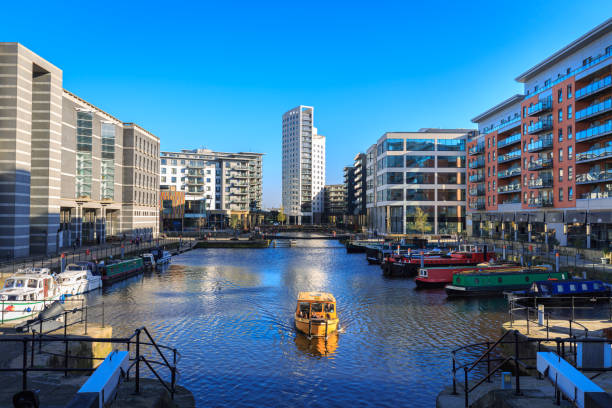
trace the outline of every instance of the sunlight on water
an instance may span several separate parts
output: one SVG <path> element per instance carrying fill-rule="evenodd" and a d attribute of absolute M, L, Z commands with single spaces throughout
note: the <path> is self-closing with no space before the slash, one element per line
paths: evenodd
<path fill-rule="evenodd" d="M 384 279 L 379 267 L 368 265 L 363 254 L 348 254 L 336 241 L 304 240 L 293 248 L 240 250 L 212 249 L 195 250 L 173 258 L 173 265 L 167 271 L 155 272 L 115 285 L 104 293 L 107 321 L 113 326 L 115 335 L 129 334 L 138 326 L 145 325 L 161 343 L 176 346 L 184 356 L 179 365 L 180 383 L 193 391 L 199 406 L 235 407 L 240 406 L 390 406 L 429 407 L 434 405 L 437 393 L 450 382 L 450 351 L 458 345 L 498 336 L 500 322 L 506 319 L 504 299 L 458 301 L 448 302 L 443 290 L 415 291 L 413 281 L 406 279 Z M 297 293 L 306 290 L 329 291 L 336 296 L 341 330 L 326 341 L 311 340 L 294 330 L 293 317 Z"/>

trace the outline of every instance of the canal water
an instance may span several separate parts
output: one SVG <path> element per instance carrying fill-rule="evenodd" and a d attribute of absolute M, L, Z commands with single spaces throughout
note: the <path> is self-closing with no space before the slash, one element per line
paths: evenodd
<path fill-rule="evenodd" d="M 106 320 L 113 326 L 115 335 L 129 334 L 140 325 L 146 326 L 161 343 L 176 346 L 182 354 L 179 383 L 194 391 L 198 406 L 233 407 L 248 406 L 305 406 L 314 407 L 349 406 L 434 407 L 437 393 L 450 383 L 450 351 L 456 347 L 483 339 L 498 338 L 500 323 L 507 319 L 505 299 L 447 301 L 443 290 L 416 291 L 412 279 L 389 279 L 382 276 L 380 267 L 367 264 L 364 254 L 347 254 L 344 246 L 335 241 L 317 240 L 301 240 L 295 248 L 243 249 L 206 249 L 194 250 L 173 258 L 171 268 L 162 272 L 152 272 L 114 286 L 104 292 Z M 329 291 L 335 295 L 342 329 L 326 343 L 310 341 L 294 330 L 293 317 L 298 291 Z"/>

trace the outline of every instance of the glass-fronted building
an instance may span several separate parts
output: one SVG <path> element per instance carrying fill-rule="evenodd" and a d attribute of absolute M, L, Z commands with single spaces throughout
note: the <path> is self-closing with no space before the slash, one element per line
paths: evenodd
<path fill-rule="evenodd" d="M 399 234 L 452 235 L 460 233 L 465 230 L 466 195 L 466 140 L 473 131 L 468 129 L 422 129 L 416 132 L 395 132 L 385 133 L 366 153 L 366 209 L 369 231 L 383 234 Z"/>

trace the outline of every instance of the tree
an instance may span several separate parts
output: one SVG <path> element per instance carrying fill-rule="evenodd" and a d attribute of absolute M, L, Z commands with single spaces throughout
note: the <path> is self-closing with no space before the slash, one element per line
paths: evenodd
<path fill-rule="evenodd" d="M 425 235 L 425 233 L 431 231 L 432 227 L 428 220 L 428 214 L 419 207 L 416 206 L 412 224 L 411 222 L 411 228 L 421 232 L 421 235 Z"/>
<path fill-rule="evenodd" d="M 284 210 L 282 206 L 281 206 L 278 213 L 277 217 L 277 221 L 282 225 L 285 221 L 286 219 L 286 215 L 284 214 Z"/>
<path fill-rule="evenodd" d="M 231 215 L 230 221 L 229 223 L 231 229 L 236 230 L 239 225 L 240 222 L 238 216 L 234 214 L 235 215 Z"/>

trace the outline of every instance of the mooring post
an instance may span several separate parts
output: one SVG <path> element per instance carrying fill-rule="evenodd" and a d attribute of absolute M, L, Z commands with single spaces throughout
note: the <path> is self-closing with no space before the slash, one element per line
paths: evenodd
<path fill-rule="evenodd" d="M 518 334 L 519 334 L 518 330 L 515 330 L 514 335 L 515 333 L 515 365 L 516 395 L 520 395 L 521 391 L 520 390 L 520 379 L 519 358 L 519 343 Z"/>
<path fill-rule="evenodd" d="M 139 395 L 140 389 L 140 336 L 140 329 L 136 329 L 136 360 L 135 389 L 135 393 Z"/>

